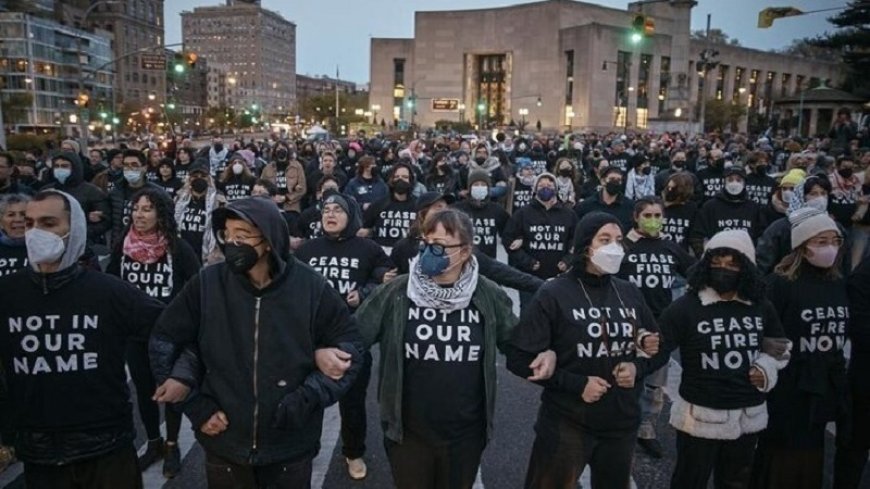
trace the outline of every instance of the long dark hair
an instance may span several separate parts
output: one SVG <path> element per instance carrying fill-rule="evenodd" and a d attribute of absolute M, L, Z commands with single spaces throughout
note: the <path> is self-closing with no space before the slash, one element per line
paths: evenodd
<path fill-rule="evenodd" d="M 706 251 L 699 262 L 689 271 L 688 283 L 691 290 L 698 292 L 710 285 L 710 271 L 713 257 L 730 256 L 740 265 L 740 276 L 737 287 L 737 295 L 741 298 L 754 302 L 758 302 L 765 297 L 765 287 L 763 279 L 757 267 L 743 254 L 727 248 Z"/>
<path fill-rule="evenodd" d="M 144 196 L 153 206 L 157 215 L 157 231 L 161 233 L 166 238 L 168 245 L 168 252 L 173 253 L 177 250 L 178 236 L 177 224 L 175 218 L 175 211 L 173 202 L 166 192 L 161 189 L 146 186 L 133 194 L 130 201 L 131 209 Z M 128 234 L 133 225 L 132 211 L 130 221 L 125 230 L 123 236 Z M 115 245 L 121 250 L 123 246 L 123 238 Z"/>

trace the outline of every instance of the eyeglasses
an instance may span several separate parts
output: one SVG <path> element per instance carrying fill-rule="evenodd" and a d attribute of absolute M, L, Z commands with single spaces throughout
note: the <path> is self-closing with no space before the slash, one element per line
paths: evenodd
<path fill-rule="evenodd" d="M 428 243 L 421 241 L 419 245 L 419 250 L 421 253 L 428 247 L 431 251 L 434 256 L 445 256 L 447 248 L 448 249 L 461 247 L 466 245 L 463 243 L 452 245 L 444 245 L 437 243 Z"/>
<path fill-rule="evenodd" d="M 343 214 L 346 212 L 340 207 L 330 207 L 326 208 L 322 208 L 322 215 L 336 215 Z"/>
<path fill-rule="evenodd" d="M 217 234 L 217 239 L 220 244 L 232 244 L 236 246 L 243 244 L 247 244 L 251 246 L 257 246 L 263 241 L 264 237 L 261 235 L 255 236 L 251 236 L 243 234 L 232 236 L 225 230 L 219 230 Z"/>

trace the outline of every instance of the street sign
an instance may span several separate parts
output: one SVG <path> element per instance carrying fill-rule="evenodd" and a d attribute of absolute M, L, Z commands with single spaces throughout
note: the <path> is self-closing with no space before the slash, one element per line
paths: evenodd
<path fill-rule="evenodd" d="M 146 70 L 165 71 L 166 67 L 166 56 L 163 54 L 140 54 L 140 61 L 141 69 Z"/>
<path fill-rule="evenodd" d="M 432 100 L 431 104 L 433 112 L 450 112 L 457 111 L 459 107 L 459 99 L 436 98 Z"/>

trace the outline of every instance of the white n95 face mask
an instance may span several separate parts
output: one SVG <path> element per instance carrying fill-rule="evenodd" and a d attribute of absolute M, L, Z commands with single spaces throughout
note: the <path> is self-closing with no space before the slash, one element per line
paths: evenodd
<path fill-rule="evenodd" d="M 28 258 L 31 263 L 36 265 L 53 263 L 59 261 L 64 254 L 65 248 L 64 239 L 51 232 L 35 228 L 25 231 L 25 241 Z"/>
<path fill-rule="evenodd" d="M 594 250 L 593 251 L 590 260 L 593 264 L 603 272 L 608 275 L 615 274 L 620 270 L 621 264 L 625 254 L 623 246 L 615 241 L 609 244 Z"/>

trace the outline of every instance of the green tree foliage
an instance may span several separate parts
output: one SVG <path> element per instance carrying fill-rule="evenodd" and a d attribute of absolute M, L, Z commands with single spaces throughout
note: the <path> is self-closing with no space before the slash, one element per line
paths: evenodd
<path fill-rule="evenodd" d="M 705 132 L 720 131 L 727 131 L 736 132 L 739 119 L 747 114 L 747 109 L 744 104 L 734 103 L 712 98 L 707 101 L 705 111 Z"/>
<path fill-rule="evenodd" d="M 838 28 L 834 31 L 810 40 L 810 44 L 823 48 L 833 49 L 841 53 L 842 59 L 849 67 L 849 74 L 844 88 L 855 92 L 861 95 L 870 95 L 870 39 L 870 2 L 863 0 L 851 0 L 845 9 L 827 19 Z"/>

